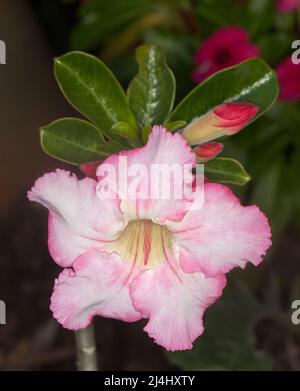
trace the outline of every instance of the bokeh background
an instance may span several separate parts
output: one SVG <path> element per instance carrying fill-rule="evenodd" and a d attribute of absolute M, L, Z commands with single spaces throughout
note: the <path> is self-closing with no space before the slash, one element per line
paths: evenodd
<path fill-rule="evenodd" d="M 75 351 L 73 334 L 60 326 L 52 319 L 49 307 L 49 300 L 55 276 L 59 273 L 59 267 L 51 260 L 47 250 L 47 212 L 38 206 L 28 203 L 26 193 L 38 176 L 57 167 L 64 167 L 78 173 L 75 168 L 45 156 L 39 145 L 39 127 L 63 116 L 78 116 L 62 97 L 53 75 L 53 58 L 73 49 L 87 51 L 100 57 L 114 72 L 125 88 L 138 69 L 134 61 L 134 50 L 140 44 L 146 42 L 156 43 L 165 50 L 168 62 L 177 77 L 177 101 L 197 85 L 193 73 L 204 65 L 198 62 L 196 53 L 213 33 L 227 26 L 239 26 L 247 32 L 249 41 L 258 49 L 260 56 L 279 72 L 280 64 L 292 55 L 291 42 L 300 37 L 300 13 L 297 1 L 255 0 L 96 0 L 76 1 L 68 0 L 0 0 L 0 39 L 6 42 L 7 65 L 0 65 L 0 177 L 0 298 L 7 304 L 7 325 L 0 325 L 0 370 L 75 370 Z M 234 370 L 300 370 L 300 327 L 291 323 L 291 303 L 300 298 L 300 195 L 300 66 L 296 69 L 283 71 L 281 89 L 288 88 L 288 94 L 282 95 L 271 111 L 237 135 L 226 140 L 223 155 L 236 158 L 242 162 L 253 179 L 245 188 L 232 188 L 245 204 L 256 203 L 270 218 L 273 235 L 273 247 L 262 264 L 257 268 L 249 266 L 243 271 L 237 270 L 231 273 L 223 298 L 207 311 L 205 318 L 206 332 L 199 338 L 192 351 L 166 354 L 161 348 L 153 344 L 142 330 L 143 322 L 128 324 L 98 317 L 95 322 L 100 368 L 116 370 L 211 369 Z M 236 42 L 220 54 L 217 58 L 219 68 L 232 53 L 241 49 L 241 43 Z"/>

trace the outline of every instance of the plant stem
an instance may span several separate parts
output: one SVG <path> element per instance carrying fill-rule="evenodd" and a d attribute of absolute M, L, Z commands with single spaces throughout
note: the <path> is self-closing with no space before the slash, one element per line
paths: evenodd
<path fill-rule="evenodd" d="M 75 331 L 76 348 L 77 356 L 77 367 L 79 371 L 98 371 L 97 358 L 97 353 L 95 341 L 94 327 L 92 322 L 90 325 L 83 329 Z"/>

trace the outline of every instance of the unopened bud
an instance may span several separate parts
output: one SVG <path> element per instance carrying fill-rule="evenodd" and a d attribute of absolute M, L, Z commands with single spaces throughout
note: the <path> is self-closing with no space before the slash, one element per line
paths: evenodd
<path fill-rule="evenodd" d="M 191 123 L 184 128 L 181 134 L 188 142 L 191 145 L 195 145 L 204 143 L 208 141 L 216 139 L 223 136 L 229 136 L 235 134 L 248 124 L 251 120 L 258 113 L 259 109 L 256 105 L 246 102 L 235 102 L 231 103 L 225 103 L 217 106 L 212 110 L 206 114 L 193 120 Z"/>
<path fill-rule="evenodd" d="M 206 163 L 206 162 L 211 160 L 221 153 L 224 147 L 222 143 L 216 142 L 209 142 L 198 146 L 193 149 L 194 152 L 197 156 L 197 162 L 200 163 Z"/>

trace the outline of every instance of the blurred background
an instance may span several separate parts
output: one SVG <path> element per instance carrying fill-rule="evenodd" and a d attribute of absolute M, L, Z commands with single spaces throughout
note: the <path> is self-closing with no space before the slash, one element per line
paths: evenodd
<path fill-rule="evenodd" d="M 249 265 L 245 271 L 236 270 L 229 276 L 229 283 L 221 300 L 208 310 L 205 317 L 206 331 L 197 341 L 193 350 L 188 352 L 166 353 L 152 342 L 142 330 L 143 322 L 128 324 L 98 317 L 95 322 L 100 369 L 121 370 L 205 369 L 238 370 L 300 370 L 300 326 L 291 322 L 291 303 L 300 298 L 300 102 L 300 67 L 291 67 L 292 41 L 300 38 L 300 13 L 298 0 L 62 0 L 0 0 L 0 39 L 6 43 L 6 64 L 0 65 L 0 175 L 0 297 L 7 305 L 7 325 L 0 325 L 0 370 L 76 370 L 73 332 L 65 330 L 52 319 L 49 304 L 54 279 L 60 270 L 47 253 L 47 212 L 27 201 L 26 192 L 38 176 L 57 167 L 63 167 L 78 173 L 75 168 L 48 157 L 40 148 L 38 127 L 64 116 L 78 116 L 62 97 L 53 75 L 53 58 L 70 50 L 83 50 L 98 56 L 110 67 L 125 88 L 137 71 L 134 56 L 135 47 L 144 42 L 156 43 L 165 50 L 168 63 L 177 78 L 177 101 L 213 72 L 255 55 L 262 57 L 276 70 L 281 88 L 279 100 L 270 111 L 237 135 L 226 140 L 223 155 L 241 160 L 253 179 L 245 188 L 232 188 L 245 204 L 256 203 L 270 218 L 273 235 L 273 245 L 264 262 L 257 269 Z M 240 33 L 228 34 L 228 27 L 239 27 Z"/>

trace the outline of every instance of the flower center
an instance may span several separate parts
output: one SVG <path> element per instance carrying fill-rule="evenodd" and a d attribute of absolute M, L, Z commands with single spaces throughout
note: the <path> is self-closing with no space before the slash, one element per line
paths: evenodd
<path fill-rule="evenodd" d="M 225 49 L 219 50 L 215 57 L 215 59 L 218 64 L 222 64 L 227 62 L 230 59 L 231 55 L 229 51 Z"/>
<path fill-rule="evenodd" d="M 110 250 L 117 251 L 121 258 L 126 261 L 132 262 L 137 265 L 141 265 L 156 266 L 160 264 L 165 260 L 168 259 L 168 255 L 172 249 L 172 236 L 168 229 L 165 226 L 154 223 L 150 220 L 135 220 L 129 222 L 125 229 L 119 238 L 110 245 Z"/>

